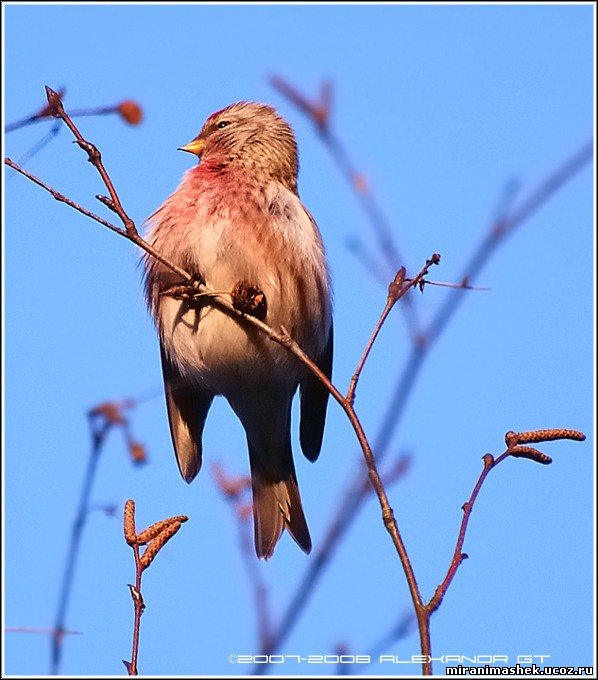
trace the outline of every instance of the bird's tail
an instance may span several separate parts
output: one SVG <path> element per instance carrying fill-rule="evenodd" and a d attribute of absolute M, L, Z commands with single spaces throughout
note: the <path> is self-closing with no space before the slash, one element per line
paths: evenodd
<path fill-rule="evenodd" d="M 312 547 L 311 538 L 303 510 L 290 449 L 285 453 L 283 465 L 277 464 L 278 470 L 273 471 L 249 442 L 249 451 L 252 479 L 255 548 L 258 557 L 267 559 L 271 557 L 284 529 L 286 529 L 304 552 L 309 553 Z"/>

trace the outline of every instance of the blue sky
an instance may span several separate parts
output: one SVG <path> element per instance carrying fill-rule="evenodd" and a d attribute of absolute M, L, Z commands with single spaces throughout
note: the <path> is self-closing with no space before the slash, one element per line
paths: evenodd
<path fill-rule="evenodd" d="M 208 114 L 240 98 L 269 102 L 288 118 L 297 133 L 301 159 L 300 192 L 324 234 L 335 287 L 335 382 L 345 388 L 387 295 L 346 246 L 356 237 L 376 253 L 372 227 L 307 120 L 267 82 L 274 73 L 314 96 L 324 78 L 334 82 L 333 127 L 391 221 L 410 274 L 434 251 L 443 256 L 433 278 L 453 283 L 491 223 L 506 186 L 516 181 L 521 199 L 590 138 L 594 124 L 593 5 L 32 5 L 4 3 L 4 116 L 9 123 L 42 107 L 44 85 L 66 88 L 65 106 L 72 109 L 136 99 L 146 112 L 142 126 L 130 128 L 115 117 L 81 118 L 80 128 L 100 149 L 127 210 L 139 225 L 171 192 L 194 159 L 175 150 L 194 136 Z M 151 395 L 130 412 L 132 432 L 147 447 L 150 463 L 134 469 L 116 432 L 102 454 L 91 503 L 119 505 L 116 519 L 98 511 L 89 516 L 66 625 L 84 634 L 66 639 L 62 673 L 120 675 L 130 652 L 132 608 L 126 584 L 134 580 L 132 554 L 122 537 L 120 509 L 127 498 L 136 499 L 139 526 L 179 513 L 191 518 L 146 572 L 139 666 L 143 674 L 244 674 L 248 669 L 229 663 L 229 654 L 258 654 L 253 600 L 240 554 L 236 522 L 215 486 L 210 463 L 217 460 L 231 473 L 244 474 L 248 467 L 243 430 L 222 400 L 215 404 L 205 431 L 203 471 L 190 487 L 181 480 L 174 460 L 162 397 L 158 344 L 141 296 L 138 255 L 130 244 L 51 199 L 38 188 L 6 169 L 4 177 L 4 624 L 10 627 L 52 627 L 68 537 L 89 452 L 86 410 L 102 401 Z M 547 468 L 525 460 L 508 460 L 490 474 L 475 509 L 464 549 L 469 554 L 432 624 L 433 655 L 546 655 L 550 665 L 594 665 L 593 185 L 594 167 L 590 163 L 500 247 L 476 283 L 490 290 L 470 292 L 424 366 L 387 455 L 411 454 L 411 472 L 388 492 L 424 595 L 429 599 L 447 569 L 465 502 L 479 473 L 484 452 L 501 453 L 504 432 L 557 426 L 584 430 L 587 442 L 555 442 L 542 447 L 555 461 Z M 404 577 L 372 498 L 351 526 L 281 654 L 332 654 L 341 642 L 353 654 L 365 654 L 410 606 Z M 305 510 L 317 550 L 360 457 L 354 437 L 340 409 L 331 403 L 323 452 L 314 466 L 300 457 L 294 420 L 295 456 Z M 374 440 L 411 345 L 403 314 L 394 310 L 364 371 L 356 403 L 367 432 Z M 108 218 L 93 196 L 104 189 L 65 129 L 26 165 L 30 171 Z M 271 561 L 261 565 L 274 620 L 282 616 L 310 560 L 285 536 Z M 49 668 L 49 640 L 44 634 L 6 634 L 3 672 L 12 675 L 43 675 Z M 50 121 L 7 134 L 4 154 L 18 160 L 49 130 Z M 431 287 L 413 296 L 424 325 L 448 294 L 445 289 Z M 419 653 L 416 633 L 395 642 L 385 652 L 405 659 Z M 285 663 L 279 673 L 332 674 L 334 669 Z M 375 664 L 371 673 L 419 673 L 419 666 Z"/>

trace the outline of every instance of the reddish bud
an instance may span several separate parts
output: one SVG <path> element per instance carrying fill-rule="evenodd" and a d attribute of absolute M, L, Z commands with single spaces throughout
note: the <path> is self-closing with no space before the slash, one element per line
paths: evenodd
<path fill-rule="evenodd" d="M 137 125 L 141 123 L 143 119 L 143 109 L 134 101 L 128 100 L 119 104 L 117 109 L 122 118 L 131 125 Z"/>
<path fill-rule="evenodd" d="M 147 463 L 147 456 L 146 451 L 143 445 L 134 441 L 129 444 L 129 452 L 132 462 L 137 465 L 142 465 Z"/>

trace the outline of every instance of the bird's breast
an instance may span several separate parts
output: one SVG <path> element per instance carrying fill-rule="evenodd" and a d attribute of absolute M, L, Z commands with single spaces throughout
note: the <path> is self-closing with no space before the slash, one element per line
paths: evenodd
<path fill-rule="evenodd" d="M 154 216 L 151 234 L 154 246 L 168 258 L 203 277 L 209 289 L 226 297 L 240 281 L 244 281 L 260 289 L 265 295 L 267 311 L 264 321 L 277 331 L 283 325 L 311 357 L 323 350 L 330 325 L 330 304 L 327 271 L 319 233 L 297 196 L 280 185 L 257 186 L 238 181 L 217 191 L 210 185 L 187 191 L 184 186 Z M 298 381 L 303 369 L 288 352 L 255 329 L 248 328 L 212 305 L 207 298 L 194 306 L 167 296 L 158 296 L 154 310 L 165 349 L 184 374 L 193 374 L 217 393 L 224 393 L 234 381 L 259 379 L 264 376 L 286 375 Z M 150 286 L 154 291 L 162 286 L 159 275 L 153 278 Z"/>

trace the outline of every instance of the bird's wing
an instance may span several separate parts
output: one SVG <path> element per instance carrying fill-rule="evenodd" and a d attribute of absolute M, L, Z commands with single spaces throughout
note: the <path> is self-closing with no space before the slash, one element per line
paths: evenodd
<path fill-rule="evenodd" d="M 200 470 L 202 461 L 202 435 L 207 414 L 214 396 L 197 385 L 186 381 L 161 344 L 161 355 L 167 408 L 171 435 L 180 472 L 185 481 L 189 483 L 193 480 Z"/>
<path fill-rule="evenodd" d="M 323 436 L 329 392 L 315 375 L 310 371 L 301 384 L 300 435 L 301 448 L 304 454 L 310 461 L 314 461 L 319 457 Z M 317 366 L 330 380 L 332 373 L 333 347 L 333 327 L 331 323 L 327 344 L 325 348 L 316 361 Z"/>

